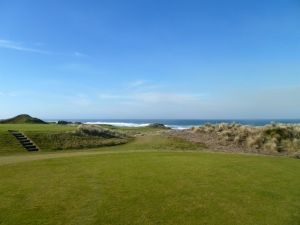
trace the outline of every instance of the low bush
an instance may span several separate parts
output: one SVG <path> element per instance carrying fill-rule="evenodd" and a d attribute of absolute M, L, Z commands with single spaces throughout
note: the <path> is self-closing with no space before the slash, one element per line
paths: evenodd
<path fill-rule="evenodd" d="M 71 124 L 71 122 L 60 120 L 56 122 L 58 123 L 56 124 L 63 125 Z"/>
<path fill-rule="evenodd" d="M 118 132 L 107 129 L 97 126 L 80 125 L 74 133 L 80 136 L 93 136 L 107 138 L 123 138 L 127 136 L 123 133 Z"/>

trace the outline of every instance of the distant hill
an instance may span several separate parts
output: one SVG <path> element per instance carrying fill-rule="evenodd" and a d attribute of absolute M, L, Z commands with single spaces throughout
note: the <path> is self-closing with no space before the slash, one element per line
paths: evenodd
<path fill-rule="evenodd" d="M 24 114 L 22 114 L 15 117 L 8 119 L 4 120 L 0 120 L 0 124 L 46 124 L 46 122 L 37 118 L 31 117 L 30 115 Z"/>

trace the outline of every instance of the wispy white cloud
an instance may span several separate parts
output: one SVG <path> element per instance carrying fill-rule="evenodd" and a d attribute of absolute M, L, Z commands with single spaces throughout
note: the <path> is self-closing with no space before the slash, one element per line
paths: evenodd
<path fill-rule="evenodd" d="M 134 81 L 127 83 L 127 88 L 135 88 L 143 86 L 147 83 L 146 82 L 145 80 L 137 80 L 135 81 Z"/>
<path fill-rule="evenodd" d="M 152 90 L 159 89 L 163 87 L 163 85 L 159 84 L 155 84 L 147 81 L 145 80 L 136 80 L 125 84 L 125 89 L 138 92 L 141 91 L 147 91 Z"/>
<path fill-rule="evenodd" d="M 195 94 L 183 93 L 161 92 L 141 92 L 137 93 L 117 94 L 101 94 L 97 96 L 101 99 L 108 100 L 116 100 L 121 102 L 124 101 L 127 103 L 142 104 L 159 104 L 163 103 L 168 104 L 180 104 L 189 102 L 190 103 L 192 102 L 203 101 L 207 98 L 207 94 Z"/>
<path fill-rule="evenodd" d="M 128 99 L 129 97 L 130 96 L 120 95 L 114 94 L 110 94 L 102 93 L 104 94 L 100 94 L 98 95 L 99 99 L 113 100 L 117 100 Z"/>
<path fill-rule="evenodd" d="M 158 104 L 162 103 L 175 104 L 181 104 L 185 102 L 192 102 L 201 101 L 205 100 L 209 95 L 205 93 L 187 93 L 183 91 L 178 90 L 178 92 L 174 92 L 170 91 L 167 87 L 160 84 L 154 83 L 148 81 L 142 80 L 136 80 L 134 81 L 126 83 L 122 86 L 126 88 L 121 88 L 113 93 L 102 93 L 98 94 L 98 97 L 103 100 L 112 100 L 119 101 L 121 104 L 123 100 L 123 102 L 135 104 Z"/>
<path fill-rule="evenodd" d="M 72 105 L 80 107 L 85 107 L 90 106 L 94 104 L 93 102 L 87 95 L 83 94 L 77 94 L 77 95 L 70 97 L 68 97 L 68 102 Z"/>
<path fill-rule="evenodd" d="M 38 49 L 39 48 L 32 48 L 25 46 L 21 43 L 9 40 L 1 39 L 0 40 L 0 48 L 4 48 L 13 50 L 18 51 L 35 53 L 47 55 L 58 55 L 65 56 L 82 57 L 86 57 L 88 56 L 84 54 L 77 51 L 76 51 L 73 53 L 66 53 L 56 52 Z M 40 44 L 35 44 L 38 46 L 43 46 Z"/>
<path fill-rule="evenodd" d="M 202 95 L 199 94 L 199 95 L 183 93 L 160 92 L 145 92 L 143 93 L 139 93 L 138 95 L 134 95 L 134 98 L 131 100 L 138 102 L 148 104 L 183 104 L 189 102 L 194 102 L 202 100 Z"/>
<path fill-rule="evenodd" d="M 154 91 L 152 92 L 145 92 L 121 94 L 103 94 L 99 96 L 98 104 L 101 105 L 101 111 L 105 117 L 110 117 L 113 115 L 117 118 L 125 118 L 123 117 L 132 118 L 196 118 L 206 106 L 209 98 L 211 98 L 206 94 L 182 93 L 178 93 L 163 91 Z"/>
<path fill-rule="evenodd" d="M 5 48 L 20 51 L 31 52 L 43 54 L 52 54 L 52 52 L 41 50 L 35 48 L 31 48 L 25 47 L 21 44 L 17 42 L 12 42 L 14 41 L 0 39 L 0 48 Z"/>

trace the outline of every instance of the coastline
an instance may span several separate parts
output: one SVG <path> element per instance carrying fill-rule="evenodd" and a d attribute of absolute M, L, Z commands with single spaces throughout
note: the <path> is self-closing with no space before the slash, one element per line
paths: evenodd
<path fill-rule="evenodd" d="M 207 124 L 220 124 L 224 123 L 229 124 L 235 123 L 243 125 L 256 126 L 263 126 L 268 125 L 273 123 L 280 124 L 300 124 L 300 119 L 223 119 L 225 120 L 219 119 L 161 119 L 45 119 L 45 121 L 50 122 L 56 122 L 60 120 L 71 122 L 78 122 L 89 125 L 110 125 L 118 127 L 145 127 L 157 123 L 165 125 L 167 127 L 177 130 L 181 130 L 190 129 L 190 128 Z"/>

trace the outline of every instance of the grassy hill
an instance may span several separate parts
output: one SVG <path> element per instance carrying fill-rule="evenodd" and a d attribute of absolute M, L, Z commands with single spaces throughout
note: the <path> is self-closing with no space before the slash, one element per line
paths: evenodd
<path fill-rule="evenodd" d="M 8 130 L 16 130 L 22 132 L 39 146 L 41 151 L 50 151 L 72 149 L 83 149 L 114 145 L 123 144 L 128 142 L 130 138 L 126 136 L 118 136 L 117 134 L 121 133 L 116 130 L 112 131 L 100 127 L 100 126 L 90 130 L 89 126 L 66 125 L 48 124 L 0 124 L 0 154 L 8 154 L 12 153 L 27 152 L 20 144 L 16 139 Z M 97 132 L 101 132 L 98 135 Z"/>
<path fill-rule="evenodd" d="M 17 140 L 8 130 L 16 130 L 25 133 L 26 135 L 31 134 L 33 135 L 38 134 L 44 134 L 61 133 L 73 131 L 77 128 L 76 127 L 70 126 L 66 126 L 51 124 L 0 124 L 0 155 L 16 153 L 28 153 L 21 145 Z"/>
<path fill-rule="evenodd" d="M 24 114 L 22 114 L 15 117 L 3 120 L 0 120 L 0 124 L 47 124 L 46 122 L 37 118 L 31 117 L 30 115 Z"/>
<path fill-rule="evenodd" d="M 20 144 L 14 136 L 12 136 L 9 130 L 16 130 L 21 132 L 35 142 L 42 152 L 72 149 L 77 149 L 77 150 L 115 145 L 124 144 L 132 140 L 132 137 L 138 134 L 143 135 L 141 134 L 153 133 L 161 131 L 163 129 L 149 127 L 133 128 L 124 127 L 120 128 L 106 125 L 100 126 L 91 126 L 69 125 L 47 124 L 0 124 L 0 155 L 5 155 L 15 153 L 28 153 Z M 124 134 L 128 134 L 124 136 L 118 136 L 118 134 Z M 174 145 L 170 142 L 170 146 Z M 142 147 L 145 143 L 141 143 Z"/>

